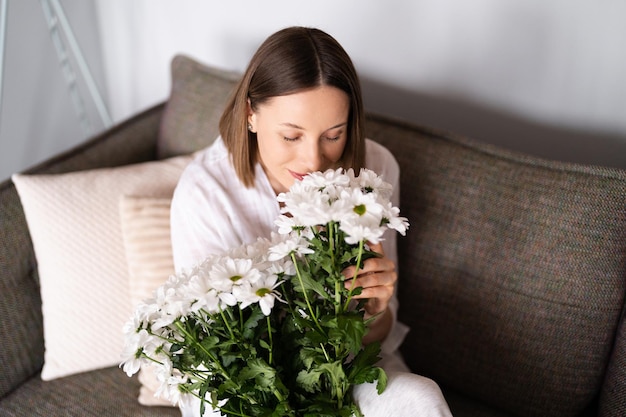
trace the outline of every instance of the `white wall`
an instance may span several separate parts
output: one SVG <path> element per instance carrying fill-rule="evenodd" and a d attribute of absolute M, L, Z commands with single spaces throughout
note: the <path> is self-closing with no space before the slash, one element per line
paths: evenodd
<path fill-rule="evenodd" d="M 122 118 L 165 98 L 169 89 L 169 62 L 174 53 L 185 52 L 209 64 L 242 71 L 254 50 L 267 35 L 287 25 L 316 26 L 328 31 L 341 42 L 353 58 L 362 78 L 367 109 L 423 124 L 446 129 L 493 143 L 550 158 L 626 167 L 626 54 L 623 50 L 626 43 L 626 2 L 618 0 L 433 0 L 403 1 L 323 0 L 312 2 L 287 0 L 218 2 L 199 0 L 97 0 L 103 29 L 103 46 L 114 116 Z"/>
<path fill-rule="evenodd" d="M 80 142 L 103 127 L 83 80 L 78 73 L 79 94 L 83 97 L 86 113 L 86 118 L 91 130 L 84 129 L 76 112 L 50 35 L 41 4 L 39 0 L 8 0 L 7 9 L 2 100 L 0 110 L 0 183 L 14 172 L 20 171 Z M 63 0 L 61 4 L 83 51 L 87 62 L 100 90 L 104 93 L 104 78 L 102 69 L 99 34 L 93 1 L 77 0 Z"/>
<path fill-rule="evenodd" d="M 106 95 L 114 120 L 119 121 L 166 98 L 169 92 L 169 63 L 174 53 L 187 53 L 208 64 L 242 71 L 254 50 L 267 35 L 287 25 L 317 26 L 335 36 L 350 53 L 363 80 L 366 108 L 417 123 L 446 129 L 496 144 L 551 158 L 626 168 L 626 55 L 623 51 L 626 40 L 626 2 L 619 0 L 357 0 L 303 2 L 290 0 L 237 0 L 232 2 L 204 0 L 62 0 L 97 80 L 106 80 Z M 70 104 L 37 0 L 9 0 L 11 28 L 6 60 L 4 100 L 0 122 L 0 178 L 84 138 Z M 20 119 L 19 127 L 7 128 Z"/>

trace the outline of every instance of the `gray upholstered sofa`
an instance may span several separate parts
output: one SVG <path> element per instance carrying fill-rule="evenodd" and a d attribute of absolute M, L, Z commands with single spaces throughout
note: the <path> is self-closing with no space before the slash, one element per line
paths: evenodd
<path fill-rule="evenodd" d="M 626 416 L 626 337 L 623 319 L 626 284 L 626 171 L 548 161 L 507 151 L 442 132 L 370 115 L 367 122 L 367 134 L 393 151 L 401 167 L 401 211 L 411 222 L 410 232 L 399 241 L 401 319 L 412 328 L 402 348 L 408 363 L 417 372 L 433 378 L 441 385 L 455 416 Z M 39 378 L 44 360 L 43 322 L 37 261 L 20 200 L 12 181 L 0 183 L 0 416 L 175 416 L 179 410 L 166 407 L 149 407 L 138 404 L 139 382 L 114 366 L 46 381 Z M 26 171 L 30 174 L 57 173 L 140 163 L 196 150 L 206 145 L 215 135 L 219 110 L 235 78 L 180 57 L 173 61 L 173 89 L 168 102 L 142 112 L 74 149 Z"/>

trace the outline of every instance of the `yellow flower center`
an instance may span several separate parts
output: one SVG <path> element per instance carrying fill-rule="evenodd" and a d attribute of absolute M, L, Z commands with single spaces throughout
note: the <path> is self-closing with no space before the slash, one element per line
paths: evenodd
<path fill-rule="evenodd" d="M 261 288 L 257 290 L 255 294 L 260 297 L 262 297 L 266 295 L 271 292 L 270 289 L 266 288 Z"/>
<path fill-rule="evenodd" d="M 354 212 L 360 216 L 364 215 L 366 212 L 366 206 L 363 204 L 362 204 L 355 206 L 353 209 Z"/>

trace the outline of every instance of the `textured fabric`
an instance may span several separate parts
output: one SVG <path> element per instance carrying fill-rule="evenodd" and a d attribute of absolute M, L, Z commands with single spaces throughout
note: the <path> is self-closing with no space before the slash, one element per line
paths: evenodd
<path fill-rule="evenodd" d="M 32 378 L 19 389 L 0 401 L 0 415 L 4 417 L 53 417 L 57 416 L 70 417 L 101 417 L 105 416 L 126 417 L 180 417 L 180 410 L 170 407 L 147 407 L 140 405 L 137 401 L 137 394 L 140 387 L 136 377 L 130 378 L 118 367 L 112 367 L 92 372 L 83 373 L 50 381 L 43 381 L 39 378 Z"/>
<path fill-rule="evenodd" d="M 145 299 L 151 296 L 156 288 L 165 282 L 170 275 L 174 272 L 170 236 L 170 211 L 171 197 L 155 197 L 129 196 L 125 195 L 120 200 L 120 214 L 122 235 L 129 272 L 129 290 L 131 306 L 135 306 Z"/>
<path fill-rule="evenodd" d="M 380 124 L 369 123 L 368 135 L 379 138 L 396 155 L 402 169 L 403 211 L 412 225 L 408 236 L 400 240 L 400 318 L 412 328 L 403 347 L 404 356 L 413 370 L 491 406 L 519 416 L 576 416 L 590 405 L 599 392 L 624 299 L 626 228 L 626 174 L 620 171 L 543 161 L 529 156 L 522 156 L 435 132 L 428 134 L 408 126 Z"/>
<path fill-rule="evenodd" d="M 43 329 L 41 315 L 41 302 L 34 258 L 29 257 L 31 242 L 23 212 L 14 186 L 8 181 L 0 185 L 0 358 L 0 398 L 10 391 L 19 383 L 39 370 L 43 363 Z"/>
<path fill-rule="evenodd" d="M 123 346 L 121 330 L 130 313 L 128 285 L 128 273 L 120 229 L 119 202 L 121 195 L 141 192 L 145 195 L 161 195 L 171 191 L 185 165 L 189 162 L 190 157 L 180 157 L 166 161 L 145 163 L 117 168 L 109 168 L 54 175 L 14 175 L 12 179 L 18 189 L 30 231 L 37 260 L 40 279 L 45 343 L 45 361 L 41 376 L 45 380 L 112 365 L 118 363 Z"/>
<path fill-rule="evenodd" d="M 8 180 L 0 183 L 0 337 L 2 348 L 0 352 L 0 364 L 12 364 L 4 367 L 0 375 L 0 399 L 41 369 L 44 358 L 43 323 L 37 266 L 26 221 L 20 200 L 12 181 Z M 158 121 L 163 105 L 158 105 L 141 113 L 80 145 L 42 163 L 28 170 L 27 173 L 55 173 L 132 163 L 154 158 Z"/>
<path fill-rule="evenodd" d="M 280 214 L 276 195 L 259 162 L 255 168 L 255 186 L 247 189 L 237 177 L 222 139 L 220 137 L 214 144 L 201 153 L 184 171 L 174 193 L 172 204 L 171 224 L 172 242 L 175 266 L 178 271 L 189 268 L 203 260 L 210 254 L 220 253 L 243 244 L 253 243 L 260 237 L 269 238 L 276 229 L 274 222 Z M 384 147 L 367 139 L 366 166 L 394 186 L 393 205 L 398 206 L 398 167 L 392 155 Z M 397 356 L 397 350 L 407 331 L 406 326 L 397 322 L 382 345 L 383 360 L 394 366 L 394 370 L 408 369 Z M 391 260 L 396 261 L 396 235 L 389 232 L 382 243 L 385 253 Z M 395 319 L 397 315 L 397 298 L 393 296 L 388 306 Z"/>
<path fill-rule="evenodd" d="M 604 417 L 620 417 L 626 415 L 626 397 L 624 393 L 626 392 L 626 323 L 624 320 L 624 314 L 622 317 L 616 339 L 610 363 L 601 393 L 600 402 L 599 416 Z"/>
<path fill-rule="evenodd" d="M 129 289 L 131 308 L 135 308 L 142 301 L 150 297 L 156 288 L 165 282 L 170 275 L 174 273 L 170 233 L 170 211 L 171 197 L 150 197 L 122 196 L 120 203 L 120 209 L 121 227 L 129 273 Z M 155 393 L 160 385 L 151 366 L 143 366 L 138 375 L 141 384 L 138 401 L 144 405 L 171 405 L 169 401 L 155 397 Z"/>
<path fill-rule="evenodd" d="M 240 75 L 204 65 L 184 55 L 179 55 L 174 57 L 171 64 L 172 80 L 171 92 L 162 119 L 158 140 L 158 157 L 161 158 L 190 153 L 206 147 L 219 135 L 218 124 L 225 105 Z"/>

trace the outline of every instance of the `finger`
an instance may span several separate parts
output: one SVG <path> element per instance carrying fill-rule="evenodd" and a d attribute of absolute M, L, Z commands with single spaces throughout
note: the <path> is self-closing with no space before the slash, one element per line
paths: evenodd
<path fill-rule="evenodd" d="M 394 289 L 392 286 L 378 286 L 372 287 L 363 288 L 360 294 L 353 297 L 355 299 L 366 299 L 377 300 L 377 302 L 381 302 L 387 304 L 393 295 Z"/>
<path fill-rule="evenodd" d="M 361 267 L 358 271 L 358 276 L 364 275 L 369 273 L 380 272 L 384 272 L 395 271 L 395 264 L 388 258 L 383 257 L 381 258 L 371 258 L 365 261 Z M 342 271 L 344 276 L 347 278 L 353 278 L 357 271 L 355 266 L 353 265 L 346 268 Z"/>
<path fill-rule="evenodd" d="M 371 251 L 376 252 L 384 256 L 384 250 L 382 244 L 383 243 L 372 244 L 368 242 L 368 245 Z"/>
<path fill-rule="evenodd" d="M 394 286 L 397 279 L 397 274 L 393 271 L 385 271 L 373 273 L 359 274 L 356 279 L 349 279 L 345 281 L 346 288 L 359 287 L 367 288 L 371 287 L 382 286 Z"/>

